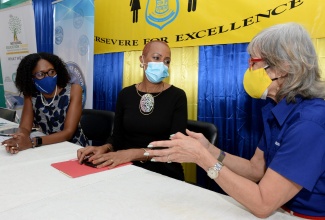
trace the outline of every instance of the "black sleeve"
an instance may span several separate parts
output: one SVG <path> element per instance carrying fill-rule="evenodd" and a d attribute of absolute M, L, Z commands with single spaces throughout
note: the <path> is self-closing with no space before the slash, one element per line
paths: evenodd
<path fill-rule="evenodd" d="M 186 94 L 183 90 L 179 89 L 178 96 L 178 98 L 175 106 L 174 111 L 172 122 L 171 130 L 171 134 L 174 134 L 178 132 L 181 132 L 185 134 L 185 132 L 187 125 L 188 114 L 187 107 L 187 99 Z"/>

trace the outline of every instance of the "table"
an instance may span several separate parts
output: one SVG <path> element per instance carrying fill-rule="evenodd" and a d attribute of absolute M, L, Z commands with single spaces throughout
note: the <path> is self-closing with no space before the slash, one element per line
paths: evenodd
<path fill-rule="evenodd" d="M 1 175 L 0 186 L 0 219 L 31 219 L 35 220 L 40 219 L 75 219 L 79 220 L 90 219 L 211 219 L 258 219 L 230 197 L 184 182 L 173 179 L 132 165 L 122 167 L 77 178 L 70 178 L 51 166 L 49 164 L 76 158 L 76 151 L 80 146 L 67 142 L 57 143 L 23 151 L 15 155 L 8 154 L 4 148 L 0 148 L 0 171 Z M 296 219 L 279 211 L 267 219 Z"/>

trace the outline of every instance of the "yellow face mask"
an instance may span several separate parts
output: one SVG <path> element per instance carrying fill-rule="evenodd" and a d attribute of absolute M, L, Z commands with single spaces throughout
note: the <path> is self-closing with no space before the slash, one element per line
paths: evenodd
<path fill-rule="evenodd" d="M 267 94 L 269 85 L 271 84 L 273 80 L 271 79 L 270 78 L 266 72 L 267 67 L 261 68 L 254 70 L 250 70 L 252 69 L 248 68 L 244 75 L 243 83 L 245 91 L 253 98 L 260 99 L 266 99 Z"/>

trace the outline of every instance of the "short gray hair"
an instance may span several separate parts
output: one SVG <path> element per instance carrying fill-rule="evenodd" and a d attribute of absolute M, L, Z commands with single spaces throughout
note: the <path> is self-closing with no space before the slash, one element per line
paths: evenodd
<path fill-rule="evenodd" d="M 254 37 L 248 46 L 248 53 L 252 56 L 263 58 L 270 67 L 279 72 L 287 74 L 283 85 L 276 95 L 276 100 L 279 102 L 282 98 L 286 97 L 287 102 L 295 102 L 295 96 L 299 95 L 306 99 L 317 98 L 325 98 L 325 82 L 321 80 L 321 71 L 319 67 L 317 55 L 314 46 L 308 33 L 302 26 L 296 23 L 285 23 L 272 26 L 262 31 Z"/>

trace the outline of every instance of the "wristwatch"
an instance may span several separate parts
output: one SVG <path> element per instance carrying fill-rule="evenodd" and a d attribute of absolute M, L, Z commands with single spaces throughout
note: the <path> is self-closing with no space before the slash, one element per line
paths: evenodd
<path fill-rule="evenodd" d="M 31 142 L 33 143 L 33 148 L 36 147 L 38 147 L 42 145 L 42 138 L 40 137 L 35 137 L 35 143 Z"/>
<path fill-rule="evenodd" d="M 225 157 L 226 156 L 224 151 L 220 150 L 220 154 L 218 158 L 217 159 L 218 161 L 222 163 Z"/>
<path fill-rule="evenodd" d="M 216 179 L 218 176 L 221 169 L 222 169 L 223 165 L 219 160 L 214 166 L 209 168 L 207 172 L 207 175 L 212 179 Z"/>

